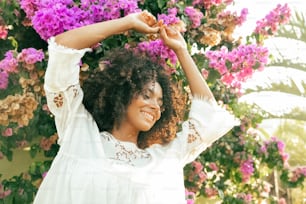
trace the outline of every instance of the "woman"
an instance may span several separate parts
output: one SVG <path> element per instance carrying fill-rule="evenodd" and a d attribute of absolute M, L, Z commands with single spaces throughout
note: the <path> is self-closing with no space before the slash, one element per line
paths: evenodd
<path fill-rule="evenodd" d="M 80 203 L 89 204 L 99 203 L 108 204 L 177 204 L 186 203 L 184 195 L 183 167 L 194 159 L 209 146 L 233 127 L 236 123 L 234 117 L 216 105 L 215 99 L 188 52 L 185 41 L 178 31 L 159 25 L 151 14 L 145 11 L 139 13 L 131 14 L 122 18 L 94 24 L 71 30 L 49 39 L 49 57 L 48 66 L 45 78 L 45 87 L 49 107 L 54 115 L 59 138 L 60 149 L 48 173 L 40 187 L 34 202 L 38 204 L 53 203 L 76 204 Z M 90 47 L 112 35 L 124 32 L 131 29 L 148 34 L 158 33 L 165 44 L 175 52 L 187 78 L 193 98 L 188 120 L 182 124 L 182 130 L 174 136 L 180 112 L 180 101 L 176 94 L 168 76 L 163 71 L 161 67 L 155 64 L 145 56 L 131 51 L 116 50 L 104 64 L 104 69 L 99 69 L 84 82 L 84 96 L 79 84 L 79 62 L 85 52 L 90 51 Z"/>

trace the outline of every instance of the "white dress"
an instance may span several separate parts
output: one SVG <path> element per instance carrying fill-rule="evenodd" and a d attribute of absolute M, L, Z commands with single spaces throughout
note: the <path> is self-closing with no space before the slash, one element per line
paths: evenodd
<path fill-rule="evenodd" d="M 55 43 L 53 37 L 49 41 L 49 59 L 45 79 L 45 89 L 49 108 L 54 115 L 59 138 L 60 149 L 40 187 L 34 201 L 35 204 L 185 204 L 185 194 L 183 168 L 186 164 L 192 161 L 210 145 L 237 124 L 237 120 L 227 111 L 213 103 L 202 99 L 193 99 L 188 120 L 183 123 L 182 130 L 172 142 L 166 146 L 154 145 L 144 150 L 140 149 L 133 143 L 119 141 L 109 133 L 99 131 L 97 126 L 91 115 L 87 112 L 82 103 L 83 93 L 79 83 L 79 65 L 82 57 L 89 49 L 77 50 L 66 48 Z"/>

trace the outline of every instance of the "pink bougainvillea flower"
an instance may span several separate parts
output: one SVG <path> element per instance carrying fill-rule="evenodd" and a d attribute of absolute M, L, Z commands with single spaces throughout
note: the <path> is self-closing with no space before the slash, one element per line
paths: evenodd
<path fill-rule="evenodd" d="M 6 40 L 4 39 L 6 39 L 8 34 L 8 30 L 6 26 L 0 25 L 0 39 Z"/>
<path fill-rule="evenodd" d="M 201 21 L 203 17 L 203 13 L 199 10 L 194 8 L 195 7 L 189 6 L 187 6 L 184 10 L 185 14 L 187 15 L 191 22 L 191 26 L 192 28 L 196 28 L 200 26 L 201 25 Z"/>
<path fill-rule="evenodd" d="M 242 161 L 240 165 L 240 171 L 242 175 L 242 181 L 245 182 L 249 181 L 249 180 L 252 175 L 254 171 L 253 161 L 250 157 L 249 159 L 245 160 Z"/>
<path fill-rule="evenodd" d="M 13 135 L 13 129 L 11 128 L 7 128 L 2 132 L 2 136 L 7 137 L 9 137 Z"/>
<path fill-rule="evenodd" d="M 284 4 L 283 6 L 280 4 L 278 4 L 276 8 L 275 8 L 268 14 L 262 19 L 256 22 L 257 25 L 254 31 L 254 33 L 263 35 L 265 36 L 272 35 L 276 34 L 277 31 L 279 26 L 288 22 L 291 15 L 291 10 L 288 5 L 289 4 Z"/>
<path fill-rule="evenodd" d="M 19 53 L 17 57 L 18 61 L 23 62 L 25 62 L 27 64 L 34 64 L 38 62 L 41 62 L 44 58 L 44 52 L 42 50 L 38 50 L 34 48 L 28 48 L 24 49 Z"/>
<path fill-rule="evenodd" d="M 18 62 L 16 58 L 14 56 L 14 51 L 12 50 L 10 50 L 6 52 L 4 56 L 6 57 L 4 59 L 0 61 L 0 70 L 2 70 L 8 73 L 17 73 L 18 71 Z"/>
<path fill-rule="evenodd" d="M 7 89 L 9 80 L 8 81 L 9 76 L 10 75 L 6 72 L 0 69 L 0 89 L 4 90 Z"/>

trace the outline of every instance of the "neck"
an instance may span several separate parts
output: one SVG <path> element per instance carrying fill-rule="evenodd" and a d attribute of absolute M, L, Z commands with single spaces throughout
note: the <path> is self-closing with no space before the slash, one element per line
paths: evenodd
<path fill-rule="evenodd" d="M 138 133 L 140 132 L 131 130 L 130 131 L 125 128 L 121 128 L 123 127 L 116 129 L 114 128 L 111 132 L 112 135 L 117 139 L 121 141 L 127 142 L 131 142 L 137 145 Z"/>

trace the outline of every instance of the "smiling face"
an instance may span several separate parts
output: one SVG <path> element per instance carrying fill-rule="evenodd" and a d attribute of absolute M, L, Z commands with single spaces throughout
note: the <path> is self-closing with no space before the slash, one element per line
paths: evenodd
<path fill-rule="evenodd" d="M 158 82 L 150 82 L 146 84 L 142 92 L 138 94 L 133 98 L 126 111 L 126 117 L 122 120 L 121 126 L 128 127 L 135 132 L 146 131 L 150 130 L 154 125 L 161 117 L 161 111 L 163 103 L 163 98 L 162 100 L 163 95 L 162 88 Z"/>

